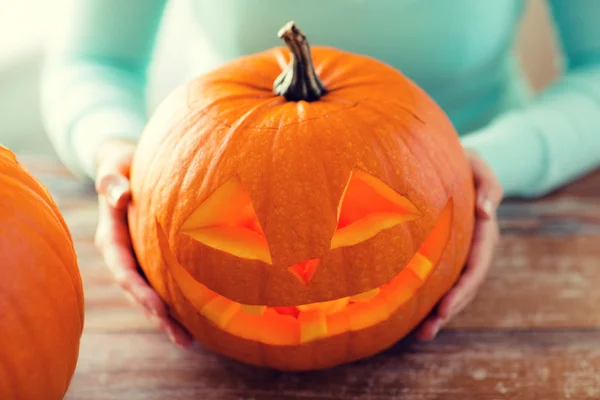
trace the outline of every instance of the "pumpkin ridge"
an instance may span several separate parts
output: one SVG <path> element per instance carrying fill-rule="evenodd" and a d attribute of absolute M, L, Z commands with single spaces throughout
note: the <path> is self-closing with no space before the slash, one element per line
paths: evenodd
<path fill-rule="evenodd" d="M 50 210 L 66 235 L 71 239 L 71 234 L 64 219 L 60 213 L 56 204 L 49 194 L 48 192 L 38 180 L 32 176 L 27 174 L 25 169 L 17 161 L 16 165 L 21 169 L 13 172 L 13 174 L 5 173 L 8 171 L 2 171 L 4 179 L 10 179 L 20 187 L 26 190 L 44 203 Z M 10 164 L 6 164 L 5 167 L 10 168 Z"/>
<path fill-rule="evenodd" d="M 69 230 L 65 230 L 63 223 L 52 205 L 47 203 L 45 198 L 28 185 L 24 184 L 15 177 L 5 173 L 0 176 L 0 182 L 5 183 L 14 187 L 16 193 L 19 189 L 26 192 L 32 199 L 28 199 L 25 195 L 20 201 L 36 203 L 38 209 L 42 208 L 45 217 L 51 217 L 53 221 L 57 223 L 56 227 L 67 239 L 67 244 L 69 244 L 69 255 L 62 257 L 56 254 L 69 278 L 71 284 L 75 295 L 77 299 L 80 323 L 83 327 L 85 299 L 80 291 L 83 285 L 81 278 L 77 271 L 77 265 L 72 269 L 67 260 L 77 256 L 71 241 L 71 236 Z M 35 224 L 32 224 L 30 219 L 24 219 L 22 213 L 14 213 L 11 215 L 24 223 L 28 226 L 41 237 L 43 237 L 40 231 L 40 227 Z M 52 246 L 44 241 L 54 255 L 55 253 L 55 245 L 60 241 L 52 235 L 46 238 L 52 241 Z M 3 209 L 8 209 L 15 210 L 15 206 L 3 204 Z M 0 204 L 5 202 L 6 198 L 4 195 L 0 200 Z"/>
<path fill-rule="evenodd" d="M 34 331 L 24 316 L 27 314 L 17 309 L 12 315 L 16 319 L 21 322 L 21 334 L 27 333 L 30 338 L 35 339 Z M 52 363 L 48 356 L 47 351 L 40 351 L 44 350 L 39 344 L 37 340 L 27 340 L 28 345 L 37 344 L 38 350 L 36 353 L 36 357 L 40 357 L 40 355 L 45 358 L 44 365 L 51 365 Z M 39 289 L 32 292 L 38 294 L 44 292 L 45 286 L 42 279 L 32 279 L 28 281 L 29 285 L 34 285 Z M 33 229 L 29 223 L 26 227 L 35 234 L 39 245 L 40 243 L 47 248 L 53 249 L 45 242 L 45 236 Z M 50 309 L 53 316 L 60 315 L 60 309 L 66 305 L 64 304 L 49 303 L 46 306 Z M 44 375 L 47 386 L 51 386 L 54 381 L 51 375 Z M 79 321 L 78 333 L 83 331 L 83 325 L 79 313 L 77 313 Z M 19 301 L 13 301 L 11 307 L 14 311 L 19 304 Z M 65 266 L 65 262 L 58 257 L 56 257 L 56 263 Z M 69 272 L 63 270 L 64 275 L 71 281 Z M 0 230 L 0 235 L 5 236 L 6 234 L 5 230 Z M 12 291 L 3 292 L 3 296 L 8 296 Z M 75 305 L 78 309 L 79 307 L 78 301 L 76 297 L 75 301 Z M 61 390 L 66 390 L 66 389 L 63 383 Z M 11 213 L 10 216 L 15 217 L 15 213 Z M 32 274 L 30 275 L 38 277 L 38 274 Z M 53 252 L 49 253 L 56 256 Z M 65 379 L 67 379 L 66 374 L 65 373 Z M 15 297 L 11 296 L 13 300 Z M 75 288 L 72 289 L 76 292 Z M 69 369 L 66 365 L 65 368 Z"/>
<path fill-rule="evenodd" d="M 382 143 L 385 136 L 392 136 L 402 142 L 402 146 L 408 151 L 414 160 L 419 159 L 413 153 L 402 136 L 396 133 L 386 133 L 388 134 L 375 135 L 372 137 L 373 141 L 377 142 L 376 148 L 379 149 L 378 154 L 381 154 L 384 158 L 385 163 L 382 163 L 384 166 L 386 177 L 389 181 L 389 175 L 396 175 L 395 171 L 390 172 L 389 168 L 397 163 L 391 160 L 390 156 L 387 151 L 383 150 L 386 146 Z M 408 193 L 398 188 L 392 187 L 395 192 L 410 200 Z M 365 168 L 357 164 L 354 168 L 368 174 L 370 172 Z M 357 118 L 356 123 L 360 123 L 368 129 L 368 124 L 361 118 Z M 418 205 L 413 203 L 416 208 L 422 213 L 425 211 L 419 209 Z M 370 111 L 378 111 L 371 109 L 369 108 Z M 368 101 L 364 103 L 368 105 Z"/>
<path fill-rule="evenodd" d="M 259 303 L 265 303 L 265 296 L 268 286 L 268 275 L 266 269 L 261 269 L 258 278 L 258 299 Z M 272 157 L 269 157 L 270 162 L 266 163 L 266 170 L 262 175 L 263 179 L 266 179 L 266 184 L 268 188 L 272 188 L 271 181 L 272 183 L 272 179 L 273 162 Z M 260 214 L 256 208 L 256 205 L 253 205 L 257 213 L 257 217 L 262 228 L 265 233 L 265 237 L 268 241 L 269 238 L 266 233 L 270 222 L 271 213 L 267 214 L 266 218 L 263 217 L 263 221 L 260 221 Z M 279 137 L 280 130 L 271 130 L 272 135 L 270 140 L 271 144 L 270 148 L 271 154 L 276 154 L 276 147 L 275 145 Z M 259 353 L 262 361 L 266 361 L 266 354 L 265 350 L 261 344 L 259 344 Z M 272 197 L 272 189 L 270 189 L 266 200 L 270 200 Z M 272 258 L 272 253 L 269 245 L 269 250 Z"/>
<path fill-rule="evenodd" d="M 427 159 L 429 161 L 429 165 L 435 170 L 436 170 L 436 174 L 434 174 L 438 179 L 445 192 L 447 196 L 451 191 L 456 179 L 458 179 L 458 176 L 453 180 L 449 182 L 445 182 L 439 177 L 443 175 L 441 172 L 444 168 L 445 163 L 447 166 L 447 163 L 441 162 L 436 162 L 431 159 L 431 154 L 423 149 L 422 153 L 424 154 L 423 158 Z M 410 152 L 414 154 L 414 150 L 409 148 Z M 409 135 L 414 134 L 412 132 L 408 132 Z M 444 151 L 441 151 L 442 155 L 444 154 Z M 418 143 L 416 146 L 418 147 Z"/>
<path fill-rule="evenodd" d="M 227 154 L 239 150 L 232 145 L 236 139 L 247 137 L 248 125 L 255 118 L 255 114 L 263 113 L 265 112 L 264 108 L 269 107 L 269 103 L 273 102 L 273 97 L 257 104 L 242 115 L 236 124 L 228 125 L 217 119 L 214 120 L 226 127 L 226 131 L 225 134 L 218 138 L 218 144 L 212 154 L 211 160 L 208 163 L 205 168 L 205 175 L 213 176 L 219 168 L 219 164 L 225 160 Z M 202 154 L 200 149 L 196 149 L 197 154 Z M 239 179 L 242 183 L 243 179 Z"/>
<path fill-rule="evenodd" d="M 36 348 L 35 354 L 42 354 L 42 356 L 45 360 L 44 364 L 49 365 L 50 360 L 46 357 L 45 352 L 40 350 L 40 344 L 35 339 L 34 333 L 27 322 L 23 315 L 22 309 L 19 305 L 14 296 L 10 296 L 10 292 L 4 292 L 3 295 L 14 301 L 7 302 L 15 312 L 11 315 L 15 321 L 11 321 L 22 330 L 22 335 L 26 336 L 29 340 L 25 341 L 31 346 Z M 5 372 L 10 378 L 11 370 L 13 375 L 11 379 L 7 379 L 5 383 L 11 384 L 11 381 L 18 381 L 18 379 L 14 379 L 14 375 L 18 376 L 19 368 L 10 369 L 8 367 Z M 47 386 L 51 385 L 53 380 L 47 375 L 43 377 Z"/>
<path fill-rule="evenodd" d="M 27 173 L 23 177 L 30 181 L 31 185 L 36 187 L 33 189 L 49 206 L 52 210 L 56 218 L 61 225 L 65 234 L 72 240 L 72 236 L 69 228 L 56 203 L 48 190 L 41 182 L 41 181 L 32 175 L 27 176 Z M 74 245 L 70 243 L 73 248 L 73 252 L 75 253 Z"/>
<path fill-rule="evenodd" d="M 415 155 L 414 151 L 408 143 L 406 138 L 401 135 L 394 135 L 394 137 L 401 141 L 405 149 L 410 153 L 414 160 L 420 159 L 422 158 Z M 413 111 L 409 109 L 405 109 L 408 113 L 407 115 L 410 117 L 415 117 L 418 122 L 422 123 L 423 125 L 427 125 L 422 119 L 416 118 Z M 440 178 L 439 174 L 435 174 L 435 178 L 437 179 L 439 184 L 443 187 L 448 195 L 448 189 L 443 183 Z M 373 107 L 373 105 L 366 102 L 367 105 L 371 111 L 381 114 L 379 107 Z M 436 168 L 436 164 L 429 158 L 429 152 L 423 151 L 429 162 L 432 168 Z M 414 132 L 410 129 L 405 129 L 403 132 L 412 136 Z M 413 141 L 418 148 L 419 142 L 413 140 Z M 381 142 L 382 138 L 378 135 L 378 137 Z M 406 196 L 405 192 L 400 194 L 402 194 Z M 389 156 L 388 161 L 389 163 Z"/>
<path fill-rule="evenodd" d="M 51 245 L 45 240 L 47 236 L 42 234 L 38 229 L 38 225 L 32 224 L 29 219 L 24 219 L 22 213 L 11 212 L 9 216 L 20 222 L 42 243 L 41 246 L 48 250 L 48 254 L 54 256 L 57 264 L 63 267 L 62 270 L 69 278 L 73 292 L 77 299 L 78 319 L 80 329 L 83 330 L 83 305 L 79 298 L 78 292 L 79 286 L 75 284 L 72 279 L 71 265 L 58 254 L 55 247 Z M 7 207 L 5 203 L 3 206 L 3 211 L 6 210 L 14 211 L 15 207 Z M 2 212 L 0 210 L 0 216 L 2 216 Z M 3 230 L 2 232 L 3 236 L 5 234 Z"/>
<path fill-rule="evenodd" d="M 203 116 L 190 112 L 172 128 L 172 134 L 168 135 L 163 135 L 160 137 L 155 150 L 151 153 L 146 165 L 144 166 L 145 172 L 152 174 L 154 170 L 163 170 L 162 166 L 157 164 L 156 160 L 163 156 L 163 153 L 171 151 L 171 146 L 166 145 L 174 142 L 179 143 L 181 140 L 181 131 L 183 131 L 185 137 L 186 130 L 185 127 L 190 125 L 194 126 L 200 121 Z M 149 207 L 153 209 L 153 203 L 159 196 L 154 192 L 157 188 L 154 181 L 141 179 L 140 190 L 146 192 L 150 192 L 153 194 L 138 200 L 134 194 L 135 190 L 132 190 L 132 203 L 139 201 L 147 201 Z M 184 188 L 181 181 L 177 181 L 175 186 L 175 198 L 181 198 L 182 192 Z M 170 214 L 173 210 L 171 209 L 176 206 L 176 203 L 171 203 L 165 212 Z M 186 168 L 190 167 L 183 159 Z M 184 181 L 185 177 L 178 177 Z M 152 189 L 147 189 L 148 186 Z"/>
<path fill-rule="evenodd" d="M 444 174 L 440 173 L 444 168 L 444 166 L 452 164 L 452 160 L 448 153 L 451 149 L 444 146 L 440 146 L 439 151 L 445 159 L 441 162 L 435 162 L 430 158 L 431 154 L 428 152 L 424 152 L 429 159 L 431 166 L 437 170 L 437 176 L 441 176 Z M 412 83 L 408 89 L 414 99 L 420 90 Z M 458 180 L 460 175 L 457 175 L 453 181 L 449 182 L 445 188 L 447 193 L 451 190 L 451 186 L 455 184 L 454 180 Z M 452 125 L 450 121 L 446 118 L 440 119 L 435 120 L 439 122 L 441 121 L 446 124 Z M 416 133 L 412 131 L 407 133 L 414 138 Z M 458 147 L 462 150 L 462 146 L 460 146 L 460 142 L 458 142 Z M 422 99 L 422 95 L 418 97 Z M 432 102 L 434 100 L 428 100 Z M 423 125 L 427 125 L 425 122 Z"/>

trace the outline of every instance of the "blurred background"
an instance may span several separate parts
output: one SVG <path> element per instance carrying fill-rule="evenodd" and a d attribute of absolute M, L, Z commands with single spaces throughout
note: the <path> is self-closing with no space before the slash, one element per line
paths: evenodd
<path fill-rule="evenodd" d="M 39 82 L 42 63 L 44 43 L 50 35 L 49 24 L 58 22 L 52 16 L 63 0 L 0 0 L 0 142 L 16 152 L 27 151 L 52 155 L 53 150 L 44 132 L 40 117 L 39 102 Z M 539 90 L 552 81 L 556 75 L 556 44 L 550 24 L 545 0 L 527 0 L 527 8 L 519 35 L 518 50 L 525 68 L 534 87 Z M 179 14 L 186 17 L 187 1 L 182 0 L 170 3 L 157 47 L 157 53 L 162 61 L 155 63 L 150 75 L 150 104 L 154 104 L 167 93 L 172 86 L 182 81 L 185 76 L 183 61 L 187 55 L 177 53 L 176 46 L 168 45 L 186 40 L 188 27 L 180 23 L 181 20 L 169 18 L 169 14 Z M 170 20 L 178 20 L 178 24 L 171 24 Z"/>

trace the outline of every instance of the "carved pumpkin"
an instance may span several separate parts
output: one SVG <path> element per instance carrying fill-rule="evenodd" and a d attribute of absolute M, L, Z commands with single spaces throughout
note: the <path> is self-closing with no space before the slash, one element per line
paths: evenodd
<path fill-rule="evenodd" d="M 0 253 L 2 257 L 0 268 L 2 275 L 0 282 L 0 398 L 4 400 L 58 400 L 64 397 L 75 370 L 84 320 L 82 284 L 77 265 L 77 260 L 69 231 L 56 205 L 46 189 L 19 164 L 12 152 L 0 145 Z"/>
<path fill-rule="evenodd" d="M 291 22 L 279 32 L 292 54 L 281 47 L 237 59 L 178 88 L 158 107 L 142 135 L 132 166 L 132 205 L 129 222 L 135 250 L 147 278 L 185 327 L 206 347 L 244 362 L 286 370 L 301 370 L 323 368 L 373 355 L 402 338 L 426 316 L 458 277 L 469 249 L 473 226 L 474 190 L 469 167 L 455 131 L 442 110 L 417 86 L 395 69 L 371 58 L 324 47 L 310 49 L 304 35 Z"/>

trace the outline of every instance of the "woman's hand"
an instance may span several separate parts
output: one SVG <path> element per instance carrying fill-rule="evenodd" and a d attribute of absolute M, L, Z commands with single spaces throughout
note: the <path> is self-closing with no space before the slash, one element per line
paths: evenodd
<path fill-rule="evenodd" d="M 99 197 L 99 209 L 98 224 L 95 239 L 96 246 L 101 252 L 105 262 L 128 297 L 133 303 L 141 307 L 145 314 L 155 325 L 159 329 L 165 333 L 173 343 L 186 347 L 192 344 L 192 338 L 179 324 L 170 318 L 165 305 L 158 295 L 140 274 L 132 247 L 127 221 L 127 210 L 130 199 L 129 172 L 135 144 L 120 140 L 109 140 L 102 145 L 98 151 L 96 187 Z"/>
<path fill-rule="evenodd" d="M 467 154 L 473 173 L 477 196 L 475 228 L 470 253 L 463 273 L 453 288 L 443 297 L 435 310 L 416 330 L 416 335 L 419 340 L 433 340 L 440 329 L 467 306 L 475 297 L 489 270 L 495 249 L 500 237 L 496 215 L 496 211 L 503 198 L 503 190 L 497 178 L 487 164 L 472 151 L 467 150 Z"/>

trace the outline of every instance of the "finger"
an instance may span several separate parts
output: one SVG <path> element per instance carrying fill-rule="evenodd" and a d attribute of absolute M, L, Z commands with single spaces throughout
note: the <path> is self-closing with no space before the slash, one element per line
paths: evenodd
<path fill-rule="evenodd" d="M 438 309 L 438 314 L 443 317 L 451 318 L 459 311 L 461 306 L 468 304 L 470 295 L 474 295 L 479 287 L 485 279 L 491 265 L 495 247 L 498 241 L 497 224 L 495 220 L 484 220 L 477 223 L 470 253 L 464 270 L 458 281 L 441 302 Z"/>
<path fill-rule="evenodd" d="M 176 322 L 172 320 L 162 300 L 155 291 L 151 289 L 147 283 L 140 275 L 135 267 L 135 263 L 129 249 L 119 245 L 114 245 L 107 248 L 104 252 L 105 261 L 109 267 L 119 285 L 128 295 L 127 297 L 136 305 L 140 307 L 146 316 L 153 322 L 155 326 L 166 334 L 173 343 L 186 347 L 190 345 L 192 341 L 191 337 Z"/>
<path fill-rule="evenodd" d="M 427 317 L 425 321 L 421 323 L 415 331 L 416 338 L 420 341 L 430 341 L 434 339 L 437 335 L 439 331 L 442 327 L 442 320 L 438 315 L 434 314 Z"/>
<path fill-rule="evenodd" d="M 126 143 L 111 141 L 102 147 L 99 153 L 98 169 L 96 176 L 96 189 L 99 195 L 105 196 L 113 207 L 118 208 L 124 208 L 128 203 L 130 198 L 129 175 L 134 149 L 134 145 L 130 143 Z"/>
<path fill-rule="evenodd" d="M 158 320 L 155 324 L 161 332 L 166 334 L 171 342 L 184 348 L 190 347 L 193 343 L 193 339 L 190 334 L 175 321 L 170 318 L 166 318 Z"/>
<path fill-rule="evenodd" d="M 450 312 L 444 315 L 439 313 L 434 313 L 427 317 L 425 321 L 418 327 L 415 333 L 418 339 L 422 341 L 429 341 L 434 339 L 442 328 L 455 316 L 458 315 L 476 296 L 476 289 L 465 294 L 457 296 L 457 302 L 450 311 Z M 448 292 L 448 296 L 452 296 L 452 292 Z"/>
<path fill-rule="evenodd" d="M 186 329 L 174 320 L 168 316 L 162 317 L 152 315 L 148 317 L 149 319 L 157 329 L 165 334 L 171 342 L 184 348 L 190 347 L 193 343 L 193 339 Z M 134 304 L 138 304 L 135 301 Z"/>
<path fill-rule="evenodd" d="M 131 243 L 125 222 L 120 218 L 123 218 L 124 210 L 112 208 L 107 202 L 107 199 L 99 198 L 99 221 L 96 240 L 105 262 L 117 282 L 125 291 L 130 293 L 134 299 L 152 314 L 157 316 L 163 314 L 160 306 L 156 307 L 156 303 L 148 298 L 146 283 L 137 271 L 137 264 L 131 248 Z"/>
<path fill-rule="evenodd" d="M 187 348 L 193 344 L 193 339 L 186 329 L 170 317 L 161 300 L 154 292 L 148 293 L 147 298 L 141 300 L 130 293 L 130 292 L 125 291 L 126 296 L 131 303 L 141 309 L 154 326 L 160 331 L 167 335 L 170 341 L 182 347 Z M 158 315 L 151 313 L 145 305 L 153 302 L 157 303 L 149 307 L 150 308 L 159 310 Z"/>
<path fill-rule="evenodd" d="M 444 327 L 453 318 L 465 309 L 467 305 L 473 301 L 477 292 L 477 286 L 462 286 L 457 285 L 450 290 L 442 300 L 438 306 L 437 310 L 432 314 L 422 323 L 417 332 L 417 337 L 421 340 L 430 340 L 434 339 L 440 329 Z"/>
<path fill-rule="evenodd" d="M 189 334 L 171 318 L 162 300 L 141 276 L 137 270 L 137 264 L 131 248 L 131 244 L 126 226 L 120 222 L 119 218 L 124 211 L 110 207 L 105 200 L 100 199 L 100 225 L 98 229 L 98 241 L 105 263 L 113 275 L 115 280 L 125 292 L 130 301 L 141 308 L 145 315 L 153 322 L 155 326 L 166 334 L 172 342 L 187 348 L 193 341 Z"/>
<path fill-rule="evenodd" d="M 116 209 L 126 209 L 131 197 L 129 181 L 126 177 L 118 173 L 109 173 L 105 171 L 102 175 L 99 175 L 96 181 L 96 189 L 99 195 L 105 197 L 108 202 L 109 202 L 110 206 Z"/>
<path fill-rule="evenodd" d="M 131 248 L 131 241 L 127 221 L 127 211 L 125 207 L 121 208 L 116 208 L 111 205 L 106 197 L 99 196 L 98 203 L 99 214 L 97 219 L 98 223 L 96 234 L 96 244 L 101 250 L 106 246 L 110 245 L 116 242 Z"/>
<path fill-rule="evenodd" d="M 480 218 L 491 218 L 495 213 L 503 197 L 503 189 L 498 179 L 491 168 L 474 152 L 470 152 L 469 160 L 473 173 L 473 177 L 477 192 L 477 211 Z"/>

